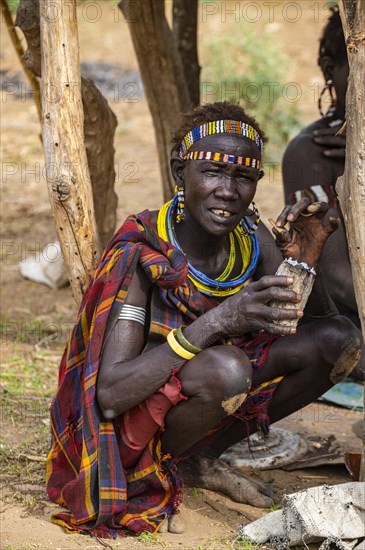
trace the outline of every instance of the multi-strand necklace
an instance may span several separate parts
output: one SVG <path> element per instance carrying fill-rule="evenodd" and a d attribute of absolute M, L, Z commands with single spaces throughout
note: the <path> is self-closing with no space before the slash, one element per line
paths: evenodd
<path fill-rule="evenodd" d="M 215 279 L 212 279 L 196 268 L 188 261 L 188 277 L 201 292 L 208 295 L 219 297 L 225 297 L 233 294 L 239 291 L 246 283 L 253 273 L 257 264 L 259 253 L 259 242 L 248 219 L 244 217 L 236 228 L 229 234 L 230 246 L 229 256 L 227 264 L 221 275 Z M 167 242 L 169 242 L 180 251 L 184 253 L 177 240 L 174 225 L 174 213 L 176 209 L 177 201 L 177 194 L 172 200 L 163 205 L 159 212 L 157 222 L 157 228 L 159 236 Z M 242 265 L 241 273 L 236 277 L 229 279 L 235 265 L 237 258 L 236 242 L 238 244 Z"/>

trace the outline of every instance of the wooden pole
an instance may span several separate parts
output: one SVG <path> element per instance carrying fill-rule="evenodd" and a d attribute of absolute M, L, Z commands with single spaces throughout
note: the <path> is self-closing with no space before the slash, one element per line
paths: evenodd
<path fill-rule="evenodd" d="M 339 7 L 346 41 L 350 69 L 346 101 L 346 155 L 344 175 L 337 180 L 336 188 L 345 224 L 354 284 L 355 293 L 364 341 L 365 341 L 365 294 L 364 290 L 365 276 L 365 123 L 365 0 L 340 0 Z M 363 439 L 362 460 L 360 471 L 360 481 L 365 481 L 365 443 Z"/>
<path fill-rule="evenodd" d="M 117 124 L 117 120 L 107 101 L 92 81 L 81 77 L 81 91 L 84 114 L 84 139 L 89 167 L 97 225 L 102 245 L 106 246 L 114 233 L 116 221 L 117 196 L 114 190 L 115 175 L 114 166 L 114 135 Z M 15 23 L 22 30 L 27 42 L 27 50 L 21 59 L 28 70 L 37 77 L 41 78 L 41 60 L 39 0 L 20 0 Z"/>
<path fill-rule="evenodd" d="M 101 249 L 95 220 L 91 182 L 84 143 L 83 127 L 84 123 L 81 96 L 81 83 L 79 65 L 79 50 L 75 1 L 65 3 L 52 0 L 40 0 L 40 9 L 42 93 L 42 129 L 48 189 L 59 239 L 64 256 L 75 300 L 80 302 L 90 277 L 99 258 Z"/>
<path fill-rule="evenodd" d="M 35 76 L 29 69 L 25 63 L 23 57 L 25 53 L 17 33 L 15 29 L 14 23 L 6 0 L 1 0 L 1 7 L 4 18 L 9 35 L 11 40 L 18 55 L 19 60 L 28 79 L 31 86 L 33 92 L 33 96 L 36 106 L 40 122 L 42 117 L 42 112 L 40 94 L 40 89 L 39 84 Z"/>

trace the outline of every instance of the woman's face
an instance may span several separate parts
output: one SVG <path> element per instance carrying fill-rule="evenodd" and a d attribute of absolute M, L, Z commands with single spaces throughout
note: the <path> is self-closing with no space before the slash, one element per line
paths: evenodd
<path fill-rule="evenodd" d="M 336 61 L 330 56 L 323 56 L 319 61 L 324 77 L 326 81 L 330 79 L 332 80 L 336 94 L 336 108 L 340 113 L 345 111 L 345 107 L 346 95 L 348 84 L 349 68 L 348 61 L 346 60 L 342 62 Z"/>
<path fill-rule="evenodd" d="M 255 168 L 250 168 L 235 164 L 221 163 L 208 160 L 194 160 L 192 161 L 184 161 L 185 207 L 186 222 L 195 222 L 207 233 L 218 236 L 222 236 L 232 231 L 238 224 L 246 212 L 254 197 L 259 176 L 259 170 Z M 253 158 L 261 160 L 261 154 L 256 144 L 251 140 L 242 136 L 227 134 L 207 136 L 194 144 L 188 151 L 208 151 Z"/>

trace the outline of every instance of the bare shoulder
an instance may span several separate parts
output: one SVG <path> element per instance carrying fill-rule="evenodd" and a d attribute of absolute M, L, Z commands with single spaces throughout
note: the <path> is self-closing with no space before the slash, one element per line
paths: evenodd
<path fill-rule="evenodd" d="M 128 294 L 125 301 L 126 304 L 133 305 L 138 307 L 142 307 L 146 309 L 147 305 L 148 294 L 152 284 L 150 280 L 145 273 L 141 266 L 138 264 L 134 273 L 132 281 L 128 291 Z"/>
<path fill-rule="evenodd" d="M 312 124 L 303 129 L 301 132 L 290 141 L 285 151 L 283 159 L 283 164 L 289 162 L 306 160 L 308 164 L 308 160 L 312 161 L 312 157 L 308 155 L 314 155 L 317 157 L 322 158 L 322 148 L 316 144 L 313 139 L 313 132 L 322 128 L 326 128 L 327 126 L 319 123 L 320 121 Z"/>
<path fill-rule="evenodd" d="M 322 121 L 318 121 L 303 129 L 289 144 L 284 155 L 282 165 L 284 192 L 285 190 L 285 200 L 288 202 L 291 193 L 317 185 L 327 185 L 333 182 L 333 163 L 323 155 L 323 147 L 315 143 L 313 139 L 313 132 L 319 129 L 328 127 L 328 125 Z"/>

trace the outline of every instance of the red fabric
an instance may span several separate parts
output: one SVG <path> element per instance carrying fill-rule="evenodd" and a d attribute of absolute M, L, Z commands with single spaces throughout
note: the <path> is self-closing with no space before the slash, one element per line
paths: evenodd
<path fill-rule="evenodd" d="M 174 374 L 167 383 L 145 401 L 119 416 L 115 421 L 116 429 L 119 430 L 120 440 L 119 450 L 124 465 L 126 469 L 130 468 L 136 464 L 145 448 L 158 431 L 164 429 L 164 420 L 169 410 L 180 401 L 188 399 L 187 397 L 181 394 L 181 384 Z"/>

